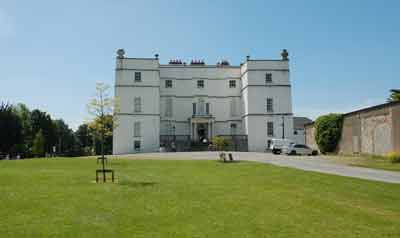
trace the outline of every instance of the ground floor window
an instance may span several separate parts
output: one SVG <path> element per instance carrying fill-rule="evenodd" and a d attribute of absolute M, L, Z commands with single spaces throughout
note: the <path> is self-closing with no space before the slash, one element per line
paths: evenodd
<path fill-rule="evenodd" d="M 236 135 L 236 124 L 232 123 L 230 126 L 231 134 L 232 135 Z"/>
<path fill-rule="evenodd" d="M 137 140 L 135 140 L 134 143 L 134 150 L 136 151 L 140 151 L 141 147 L 141 141 Z"/>
<path fill-rule="evenodd" d="M 267 122 L 267 135 L 271 137 L 273 137 L 274 133 L 274 127 L 273 122 Z"/>

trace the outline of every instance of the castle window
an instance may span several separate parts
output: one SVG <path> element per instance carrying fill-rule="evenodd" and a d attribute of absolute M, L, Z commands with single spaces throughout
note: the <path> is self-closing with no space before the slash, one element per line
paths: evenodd
<path fill-rule="evenodd" d="M 272 137 L 274 136 L 274 126 L 273 122 L 267 122 L 267 136 Z"/>
<path fill-rule="evenodd" d="M 172 117 L 173 113 L 173 104 L 172 97 L 168 97 L 167 99 L 166 97 L 166 105 L 165 116 L 168 117 Z"/>
<path fill-rule="evenodd" d="M 141 72 L 135 72 L 135 82 L 141 82 L 142 81 L 141 76 Z"/>
<path fill-rule="evenodd" d="M 194 103 L 192 104 L 193 108 L 192 106 L 193 110 L 193 115 L 196 115 L 196 103 Z"/>
<path fill-rule="evenodd" d="M 272 74 L 270 73 L 266 73 L 265 78 L 266 85 L 267 84 L 272 82 Z"/>
<path fill-rule="evenodd" d="M 139 97 L 135 97 L 134 100 L 134 112 L 141 112 L 141 98 Z"/>
<path fill-rule="evenodd" d="M 230 101 L 230 114 L 233 118 L 233 116 L 237 116 L 237 105 L 236 98 L 232 97 Z"/>
<path fill-rule="evenodd" d="M 140 137 L 141 135 L 141 122 L 134 122 L 134 137 Z"/>
<path fill-rule="evenodd" d="M 172 80 L 166 80 L 165 83 L 165 87 L 168 88 L 172 88 Z"/>
<path fill-rule="evenodd" d="M 234 80 L 229 80 L 229 88 L 236 88 L 236 81 Z"/>
<path fill-rule="evenodd" d="M 205 115 L 205 102 L 203 98 L 200 98 L 198 102 L 199 108 L 198 107 L 199 111 L 199 115 Z"/>
<path fill-rule="evenodd" d="M 273 99 L 271 98 L 267 98 L 266 103 L 267 104 L 266 107 L 267 112 L 273 112 Z"/>
<path fill-rule="evenodd" d="M 198 80 L 197 83 L 197 87 L 200 88 L 204 88 L 204 80 Z"/>

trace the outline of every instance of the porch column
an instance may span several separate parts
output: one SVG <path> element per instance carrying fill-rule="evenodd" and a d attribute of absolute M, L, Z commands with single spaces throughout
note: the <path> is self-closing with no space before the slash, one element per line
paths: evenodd
<path fill-rule="evenodd" d="M 211 124 L 210 120 L 207 124 L 207 136 L 209 141 L 210 141 L 212 136 L 211 135 Z"/>
<path fill-rule="evenodd" d="M 190 138 L 188 139 L 192 140 L 192 123 L 190 119 L 189 122 L 189 132 Z"/>
<path fill-rule="evenodd" d="M 197 132 L 196 134 L 197 127 L 196 123 L 193 123 L 193 140 L 196 141 L 197 141 Z"/>
<path fill-rule="evenodd" d="M 210 121 L 210 137 L 212 138 L 210 138 L 212 141 L 213 133 L 213 123 L 214 122 Z"/>

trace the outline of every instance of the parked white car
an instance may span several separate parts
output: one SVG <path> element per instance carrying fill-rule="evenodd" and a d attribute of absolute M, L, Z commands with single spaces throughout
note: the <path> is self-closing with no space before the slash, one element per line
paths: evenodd
<path fill-rule="evenodd" d="M 292 140 L 288 139 L 279 139 L 275 138 L 270 140 L 269 146 L 267 146 L 274 154 L 278 154 L 282 153 L 282 149 L 285 147 L 289 147 L 292 144 L 294 144 Z"/>
<path fill-rule="evenodd" d="M 318 153 L 317 151 L 312 149 L 306 145 L 300 144 L 291 144 L 288 146 L 286 146 L 282 149 L 283 153 L 290 155 L 317 155 Z"/>

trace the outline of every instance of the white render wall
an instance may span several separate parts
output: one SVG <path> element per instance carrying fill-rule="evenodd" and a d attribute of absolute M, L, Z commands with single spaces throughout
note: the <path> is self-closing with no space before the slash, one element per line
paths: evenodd
<path fill-rule="evenodd" d="M 291 99 L 291 87 L 289 77 L 289 72 L 288 61 L 276 60 L 248 60 L 241 66 L 242 82 L 242 94 L 244 105 L 244 112 L 243 116 L 244 122 L 245 132 L 248 136 L 248 147 L 249 151 L 265 151 L 269 139 L 276 138 L 292 138 L 293 134 L 292 102 Z M 266 104 L 267 98 L 273 98 L 273 112 L 267 112 Z M 268 137 L 267 130 L 267 122 L 273 122 L 273 135 Z M 268 73 L 272 74 L 272 82 L 266 84 L 265 75 Z"/>
<path fill-rule="evenodd" d="M 190 127 L 189 120 L 192 116 L 192 103 L 198 103 L 200 99 L 210 104 L 210 113 L 213 118 L 213 135 L 231 135 L 231 123 L 236 123 L 236 134 L 247 135 L 249 151 L 264 151 L 270 138 L 282 138 L 282 116 L 284 116 L 285 126 L 285 138 L 293 138 L 293 127 L 291 93 L 288 61 L 278 60 L 248 60 L 240 66 L 229 66 L 219 67 L 211 65 L 160 65 L 157 59 L 122 58 L 117 60 L 117 65 L 115 87 L 115 96 L 120 99 L 121 109 L 118 116 L 119 125 L 114 132 L 114 139 L 113 154 L 134 153 L 134 140 L 141 140 L 141 152 L 158 151 L 160 135 L 190 135 Z M 142 105 L 142 113 L 134 113 L 134 97 L 141 97 Z M 141 138 L 135 138 L 133 128 L 136 121 L 141 121 Z M 172 116 L 166 117 L 166 101 L 169 97 L 172 101 Z M 267 137 L 267 122 L 274 122 L 274 137 Z M 273 98 L 273 113 L 266 112 L 266 98 Z M 134 72 L 141 72 L 143 82 L 134 82 Z M 265 73 L 271 73 L 273 82 L 266 85 L 265 80 Z M 235 107 L 236 115 L 231 114 L 231 100 L 236 100 Z M 204 88 L 197 88 L 197 80 L 204 80 Z M 236 88 L 229 88 L 229 80 L 236 80 Z M 166 88 L 165 80 L 172 80 L 172 88 Z M 171 129 L 175 126 L 175 132 Z"/>
<path fill-rule="evenodd" d="M 113 138 L 113 154 L 123 154 L 141 152 L 155 152 L 159 150 L 160 120 L 160 114 L 159 65 L 158 60 L 152 59 L 145 59 L 125 58 L 123 59 L 117 59 L 117 64 L 115 86 L 115 96 L 119 102 L 120 106 L 120 112 L 116 115 L 118 127 L 114 129 Z M 134 112 L 134 97 L 141 97 L 141 112 Z M 140 135 L 135 137 L 134 134 L 134 122 L 140 122 Z M 140 141 L 141 145 L 140 151 L 134 151 L 134 141 Z M 135 82 L 135 72 L 141 72 L 141 82 Z"/>

